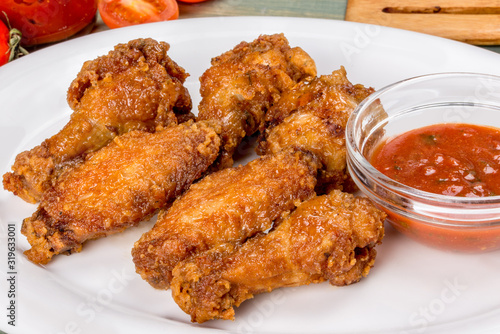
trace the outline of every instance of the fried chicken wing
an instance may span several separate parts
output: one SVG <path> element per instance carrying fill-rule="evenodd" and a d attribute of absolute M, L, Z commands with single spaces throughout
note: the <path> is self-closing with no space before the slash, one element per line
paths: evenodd
<path fill-rule="evenodd" d="M 316 170 L 320 165 L 308 154 L 294 150 L 287 150 L 274 155 L 269 155 L 253 161 L 244 166 L 223 169 L 207 176 L 195 184 L 166 211 L 161 212 L 153 229 L 146 233 L 135 243 L 132 253 L 137 272 L 155 288 L 168 289 L 173 268 L 181 260 L 219 244 L 231 241 L 242 241 L 260 232 L 271 228 L 273 221 L 288 211 L 294 209 L 296 204 L 313 196 L 316 182 Z"/>
<path fill-rule="evenodd" d="M 170 45 L 163 42 L 157 42 L 151 39 L 137 39 L 125 44 L 119 44 L 108 54 L 84 63 L 81 70 L 68 89 L 67 99 L 70 106 L 74 111 L 69 121 L 61 131 L 31 150 L 20 153 L 16 159 L 11 172 L 4 175 L 3 184 L 5 188 L 28 202 L 34 203 L 39 201 L 44 192 L 67 166 L 77 165 L 86 154 L 100 149 L 118 135 L 134 130 L 152 131 L 178 122 L 178 118 L 183 121 L 190 117 L 191 99 L 183 84 L 188 74 L 166 55 Z"/>
<path fill-rule="evenodd" d="M 282 92 L 303 80 L 316 75 L 316 68 L 314 62 L 305 51 L 298 47 L 292 48 L 282 33 L 274 35 L 263 35 L 250 43 L 242 42 L 233 49 L 211 60 L 213 65 L 200 77 L 200 91 L 202 99 L 199 105 L 198 120 L 217 120 L 221 123 L 222 131 L 223 150 L 217 164 L 220 168 L 233 166 L 232 156 L 237 147 L 245 136 L 249 136 L 256 132 L 263 123 L 266 111 L 278 100 Z"/>
<path fill-rule="evenodd" d="M 266 122 L 261 128 L 262 133 L 257 150 L 260 155 L 277 152 L 286 147 L 295 147 L 314 153 L 324 165 L 318 176 L 318 193 L 326 193 L 333 189 L 351 190 L 352 186 L 346 168 L 345 127 L 350 114 L 363 99 L 373 92 L 373 88 L 366 88 L 361 85 L 353 85 L 347 79 L 345 70 L 343 67 L 329 75 L 324 75 L 307 82 L 302 82 L 282 94 L 280 99 L 269 111 L 266 116 Z"/>
<path fill-rule="evenodd" d="M 24 220 L 22 230 L 32 247 L 24 253 L 35 263 L 48 263 L 53 256 L 65 252 L 78 252 L 86 240 L 98 238 L 121 231 L 150 217 L 159 209 L 169 204 L 203 174 L 218 156 L 220 145 L 220 138 L 214 129 L 203 122 L 195 123 L 187 122 L 180 125 L 169 127 L 154 133 L 135 131 L 115 137 L 109 145 L 88 156 L 84 163 L 66 172 L 60 176 L 56 185 L 45 192 L 38 209 L 31 217 Z"/>
<path fill-rule="evenodd" d="M 171 286 L 173 298 L 182 309 L 191 316 L 191 321 L 200 323 L 212 319 L 234 319 L 234 307 L 257 294 L 271 291 L 280 287 L 295 286 L 322 282 L 327 280 L 333 285 L 341 286 L 355 283 L 368 274 L 375 261 L 376 252 L 374 247 L 381 242 L 384 233 L 383 224 L 386 215 L 374 207 L 368 200 L 335 190 L 327 195 L 316 197 L 303 203 L 292 213 L 281 221 L 276 228 L 267 234 L 261 234 L 243 243 L 231 243 L 221 244 L 194 257 L 182 261 L 175 267 Z"/>

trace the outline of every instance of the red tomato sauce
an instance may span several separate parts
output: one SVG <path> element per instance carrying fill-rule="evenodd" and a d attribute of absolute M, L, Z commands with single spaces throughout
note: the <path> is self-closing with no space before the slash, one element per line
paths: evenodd
<path fill-rule="evenodd" d="M 392 225 L 400 232 L 415 240 L 430 246 L 444 250 L 471 253 L 478 253 L 487 252 L 500 249 L 500 227 L 482 228 L 475 229 L 434 225 L 431 225 L 423 221 L 410 219 L 405 216 L 389 211 L 388 214 L 389 218 L 393 223 Z"/>
<path fill-rule="evenodd" d="M 378 146 L 375 150 L 371 160 L 373 166 L 387 176 L 401 183 L 424 191 L 451 196 L 472 197 L 480 197 L 500 195 L 500 129 L 490 127 L 467 124 L 437 124 L 409 131 L 387 141 Z"/>

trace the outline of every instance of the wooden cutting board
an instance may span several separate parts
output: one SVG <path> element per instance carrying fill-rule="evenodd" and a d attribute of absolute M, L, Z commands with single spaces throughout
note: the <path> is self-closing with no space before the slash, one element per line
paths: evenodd
<path fill-rule="evenodd" d="M 397 0 L 348 0 L 345 20 L 350 21 L 367 23 L 404 29 L 435 35 L 478 45 L 493 45 L 500 44 L 500 0 L 489 1 L 485 0 L 413 0 L 409 1 Z"/>

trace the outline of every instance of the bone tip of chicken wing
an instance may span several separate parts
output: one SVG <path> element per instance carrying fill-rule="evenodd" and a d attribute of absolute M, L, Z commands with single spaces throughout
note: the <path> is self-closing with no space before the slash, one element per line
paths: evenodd
<path fill-rule="evenodd" d="M 175 301 L 184 312 L 191 315 L 191 321 L 199 323 L 214 319 L 234 320 L 235 312 L 233 305 L 235 305 L 235 301 L 230 292 L 232 287 L 229 281 L 222 279 L 217 279 L 213 276 L 209 275 L 203 275 L 199 266 L 194 263 L 187 263 L 180 267 L 177 265 L 173 272 L 173 279 L 170 287 Z M 193 293 L 193 289 L 205 292 L 201 294 Z M 203 300 L 198 300 L 200 296 Z"/>
<path fill-rule="evenodd" d="M 24 250 L 24 255 L 32 262 L 38 264 L 48 264 L 54 255 L 54 251 L 51 251 L 51 247 L 47 239 L 39 235 L 35 230 L 35 225 L 31 218 L 26 218 L 23 222 L 21 231 L 27 238 L 31 246 L 31 248 L 25 251 Z"/>
<path fill-rule="evenodd" d="M 39 198 L 36 193 L 34 193 L 32 189 L 26 185 L 23 177 L 12 172 L 8 172 L 3 175 L 3 185 L 4 189 L 11 192 L 28 203 L 34 204 L 38 202 Z"/>
<path fill-rule="evenodd" d="M 43 208 L 40 207 L 31 217 L 24 219 L 21 229 L 21 233 L 26 236 L 31 246 L 32 247 L 24 252 L 24 253 L 31 262 L 38 264 L 48 264 L 55 255 L 65 252 L 69 253 L 74 252 L 80 252 L 82 247 L 81 244 L 73 242 L 68 243 L 67 240 L 72 240 L 71 236 L 51 229 L 48 221 L 52 220 L 52 219 Z M 71 247 L 67 246 L 71 243 Z"/>
<path fill-rule="evenodd" d="M 14 163 L 11 168 L 12 172 L 8 172 L 3 175 L 3 185 L 4 189 L 11 192 L 25 201 L 33 204 L 39 201 L 43 193 L 50 186 L 50 176 L 55 168 L 55 163 L 50 155 L 44 141 L 42 144 L 35 147 L 31 150 L 22 152 L 17 155 Z"/>
<path fill-rule="evenodd" d="M 171 271 L 170 269 L 174 267 L 176 262 L 178 262 L 178 258 L 175 256 L 160 259 L 155 254 L 160 251 L 163 251 L 169 254 L 187 254 L 187 250 L 181 239 L 171 238 L 164 240 L 160 246 L 156 244 L 157 240 L 149 233 L 145 233 L 134 245 L 131 252 L 137 273 L 155 289 L 169 289 L 172 277 Z"/>

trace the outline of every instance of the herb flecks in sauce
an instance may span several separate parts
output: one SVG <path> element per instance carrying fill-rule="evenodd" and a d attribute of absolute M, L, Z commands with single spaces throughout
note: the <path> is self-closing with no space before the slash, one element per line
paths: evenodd
<path fill-rule="evenodd" d="M 453 196 L 476 197 L 491 196 L 500 193 L 500 129 L 489 127 L 467 124 L 436 124 L 406 132 L 380 145 L 375 151 L 372 157 L 372 164 L 381 172 L 399 182 L 424 191 Z"/>

